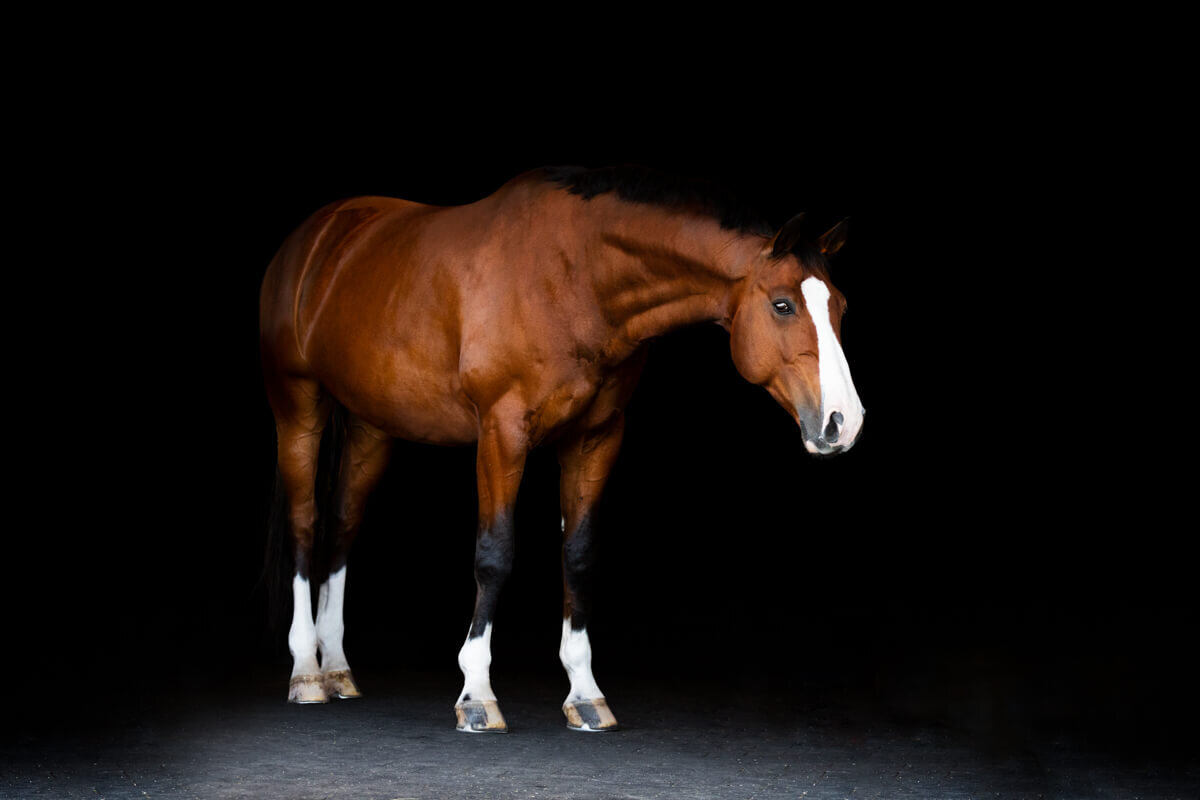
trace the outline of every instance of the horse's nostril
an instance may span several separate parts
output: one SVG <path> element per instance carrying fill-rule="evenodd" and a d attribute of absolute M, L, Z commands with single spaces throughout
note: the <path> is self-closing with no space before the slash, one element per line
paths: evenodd
<path fill-rule="evenodd" d="M 835 411 L 830 416 L 829 421 L 824 431 L 824 437 L 827 442 L 832 443 L 837 441 L 839 434 L 839 426 L 843 423 L 844 419 L 843 415 L 839 412 Z"/>

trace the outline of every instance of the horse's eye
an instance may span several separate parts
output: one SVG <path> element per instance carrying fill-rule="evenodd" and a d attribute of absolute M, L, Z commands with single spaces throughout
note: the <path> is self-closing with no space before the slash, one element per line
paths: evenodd
<path fill-rule="evenodd" d="M 789 315 L 795 313 L 795 308 L 789 300 L 780 299 L 773 302 L 774 311 L 779 315 Z"/>

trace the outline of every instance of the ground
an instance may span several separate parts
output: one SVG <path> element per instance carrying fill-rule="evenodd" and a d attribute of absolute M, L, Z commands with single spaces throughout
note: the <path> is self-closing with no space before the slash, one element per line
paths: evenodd
<path fill-rule="evenodd" d="M 1196 798 L 1200 789 L 1200 760 L 1184 755 L 1114 753 L 1099 745 L 1045 731 L 1002 740 L 954 725 L 899 719 L 832 692 L 810 691 L 808 696 L 777 697 L 749 688 L 619 681 L 606 690 L 624 728 L 613 734 L 587 734 L 568 731 L 558 708 L 566 681 L 500 676 L 495 680 L 511 730 L 507 735 L 472 735 L 456 732 L 451 705 L 458 689 L 456 673 L 359 674 L 366 697 L 322 706 L 297 706 L 284 703 L 285 681 L 265 670 L 237 686 L 200 684 L 159 696 L 130 693 L 49 719 L 26 707 L 20 725 L 8 726 L 0 762 L 0 797 L 201 798 L 548 798 Z"/>

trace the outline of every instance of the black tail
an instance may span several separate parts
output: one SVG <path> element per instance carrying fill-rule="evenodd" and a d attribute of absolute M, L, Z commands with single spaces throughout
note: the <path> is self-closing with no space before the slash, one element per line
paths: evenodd
<path fill-rule="evenodd" d="M 263 568 L 260 583 L 266 587 L 268 623 L 271 636 L 276 640 L 282 639 L 290 625 L 292 577 L 295 571 L 295 562 L 289 528 L 286 491 L 277 465 L 269 518 Z M 313 592 L 328 579 L 331 538 L 326 522 L 332 516 L 346 434 L 346 410 L 336 402 L 323 433 L 319 452 L 316 482 L 317 517 L 309 579 Z"/>
<path fill-rule="evenodd" d="M 339 404 L 335 402 L 329 419 L 323 433 L 320 447 L 316 480 L 317 521 L 314 533 L 313 560 L 310 566 L 310 584 L 314 592 L 328 579 L 333 539 L 330 523 L 333 517 L 343 455 L 347 433 L 347 411 Z"/>
<path fill-rule="evenodd" d="M 276 465 L 274 484 L 268 519 L 266 545 L 259 584 L 266 589 L 268 630 L 273 644 L 277 645 L 283 637 L 285 615 L 290 611 L 290 577 L 294 568 L 288 529 L 286 495 L 278 465 Z"/>

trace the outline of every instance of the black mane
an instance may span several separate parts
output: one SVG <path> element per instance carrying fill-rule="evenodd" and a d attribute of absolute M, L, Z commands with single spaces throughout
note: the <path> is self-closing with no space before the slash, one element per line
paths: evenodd
<path fill-rule="evenodd" d="M 545 179 L 572 193 L 589 200 L 598 195 L 612 192 L 628 202 L 653 205 L 669 209 L 699 212 L 717 220 L 724 229 L 770 237 L 776 230 L 763 213 L 734 192 L 725 184 L 710 180 L 675 175 L 640 166 L 623 166 L 592 168 L 573 166 L 562 166 L 543 169 Z"/>

